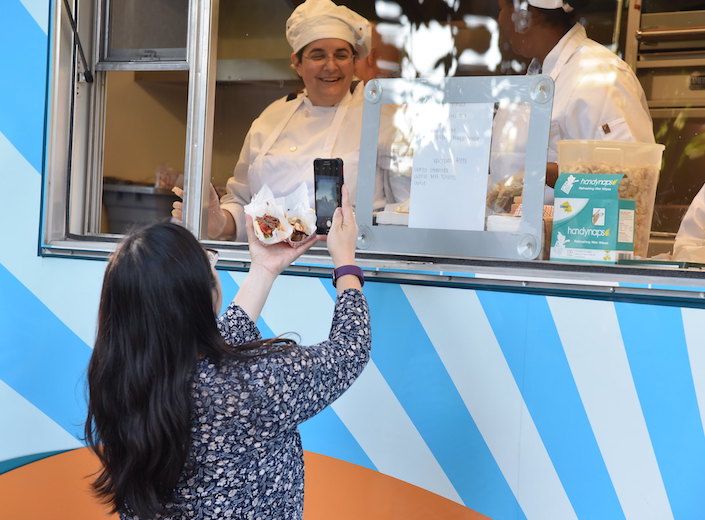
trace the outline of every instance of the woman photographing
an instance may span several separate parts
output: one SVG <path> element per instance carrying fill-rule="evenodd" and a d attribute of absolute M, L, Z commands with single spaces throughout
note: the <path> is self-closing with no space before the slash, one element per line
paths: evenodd
<path fill-rule="evenodd" d="M 368 362 L 371 339 L 367 303 L 361 291 L 362 274 L 354 265 L 357 229 L 348 194 L 344 187 L 342 208 L 337 208 L 327 243 L 336 271 L 337 297 L 329 340 L 307 347 L 279 338 L 263 341 L 255 324 L 276 277 L 308 247 L 292 248 L 283 243 L 265 247 L 255 239 L 250 220 L 247 227 L 251 258 L 250 270 L 231 305 L 216 319 L 223 293 L 214 267 L 215 253 L 206 251 L 186 229 L 168 222 L 154 225 L 126 237 L 109 261 L 102 290 L 97 339 L 88 370 L 89 398 L 86 439 L 104 466 L 93 484 L 97 492 L 123 519 L 242 518 L 301 518 L 303 510 L 303 454 L 297 426 L 325 408 L 348 388 Z"/>

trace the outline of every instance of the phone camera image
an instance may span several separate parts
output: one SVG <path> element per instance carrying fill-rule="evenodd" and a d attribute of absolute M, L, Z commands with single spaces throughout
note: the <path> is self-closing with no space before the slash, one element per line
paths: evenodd
<path fill-rule="evenodd" d="M 314 166 L 315 208 L 317 218 L 317 234 L 327 234 L 332 224 L 332 220 L 335 209 L 341 205 L 341 190 L 343 182 L 343 163 L 342 159 L 337 158 L 335 159 L 314 159 Z"/>

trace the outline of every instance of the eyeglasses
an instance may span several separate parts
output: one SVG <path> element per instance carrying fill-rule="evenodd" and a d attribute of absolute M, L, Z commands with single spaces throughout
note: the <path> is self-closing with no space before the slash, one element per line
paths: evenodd
<path fill-rule="evenodd" d="M 205 249 L 205 251 L 208 257 L 210 264 L 212 268 L 215 268 L 219 258 L 219 252 L 213 249 Z"/>
<path fill-rule="evenodd" d="M 354 58 L 354 54 L 346 51 L 341 51 L 328 55 L 323 52 L 314 51 L 310 54 L 302 57 L 317 64 L 322 64 L 326 62 L 330 59 L 337 64 L 347 64 L 351 62 Z"/>

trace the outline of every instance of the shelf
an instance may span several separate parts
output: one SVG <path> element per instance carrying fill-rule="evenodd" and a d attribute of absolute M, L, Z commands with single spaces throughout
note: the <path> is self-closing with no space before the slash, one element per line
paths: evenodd
<path fill-rule="evenodd" d="M 217 61 L 216 81 L 221 82 L 258 81 L 285 80 L 296 80 L 298 76 L 291 67 L 291 63 L 289 59 L 271 59 L 267 60 L 259 59 L 230 59 Z"/>

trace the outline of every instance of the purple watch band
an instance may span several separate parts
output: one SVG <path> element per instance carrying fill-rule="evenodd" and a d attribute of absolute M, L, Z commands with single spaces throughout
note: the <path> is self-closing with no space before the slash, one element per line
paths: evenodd
<path fill-rule="evenodd" d="M 332 282 L 334 287 L 337 285 L 337 281 L 341 276 L 348 275 L 353 275 L 357 276 L 360 281 L 361 288 L 364 284 L 364 275 L 362 270 L 360 267 L 353 265 L 345 265 L 334 269 Z"/>

